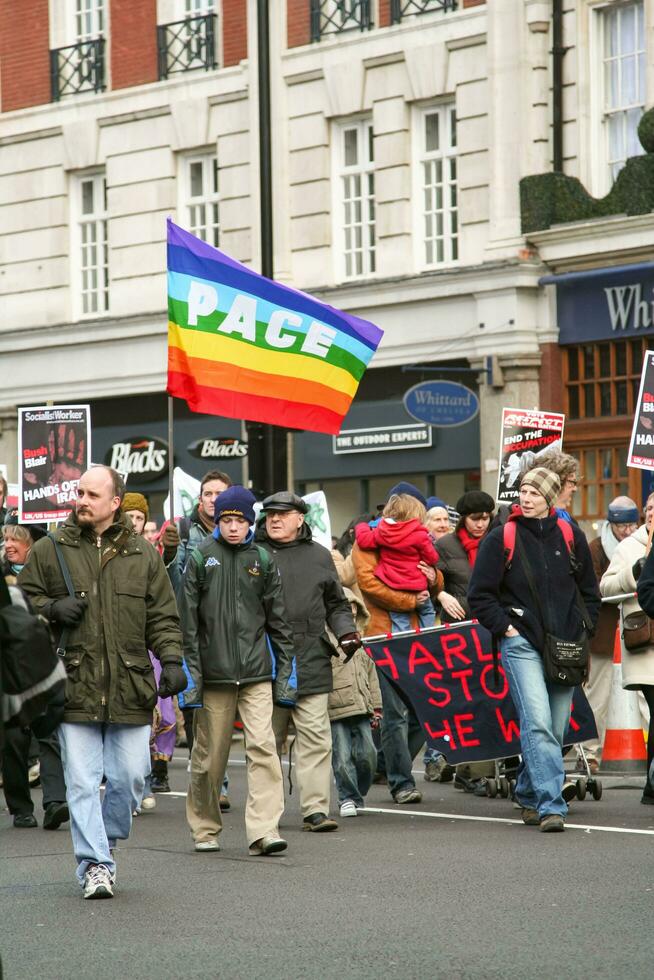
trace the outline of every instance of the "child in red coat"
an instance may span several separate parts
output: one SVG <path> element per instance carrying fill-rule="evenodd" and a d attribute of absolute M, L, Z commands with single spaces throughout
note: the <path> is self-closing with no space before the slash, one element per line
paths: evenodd
<path fill-rule="evenodd" d="M 420 628 L 427 628 L 435 625 L 435 611 L 428 592 L 428 583 L 425 575 L 418 567 L 419 561 L 435 567 L 439 558 L 432 544 L 429 533 L 423 523 L 426 515 L 424 506 L 415 498 L 407 494 L 394 494 L 389 499 L 382 513 L 382 518 L 375 527 L 363 523 L 356 526 L 355 533 L 358 546 L 363 549 L 378 549 L 380 559 L 374 571 L 376 577 L 393 590 L 416 592 L 418 596 L 416 611 Z M 412 629 L 409 613 L 390 610 L 393 633 Z"/>

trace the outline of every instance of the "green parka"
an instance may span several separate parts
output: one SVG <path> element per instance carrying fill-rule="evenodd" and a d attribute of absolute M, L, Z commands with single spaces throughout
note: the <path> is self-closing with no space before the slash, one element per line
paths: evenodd
<path fill-rule="evenodd" d="M 282 588 L 278 569 L 271 556 L 251 542 L 251 534 L 241 545 L 233 546 L 211 535 L 191 552 L 185 569 L 181 598 L 181 612 L 186 663 L 201 699 L 203 685 L 242 685 L 273 680 L 272 658 L 266 639 L 267 633 L 275 651 L 278 674 L 285 676 L 290 672 L 293 653 L 293 639 L 282 596 Z"/>
<path fill-rule="evenodd" d="M 134 532 L 131 522 L 121 515 L 99 538 L 91 528 L 82 528 L 73 513 L 54 533 L 69 569 L 76 596 L 86 599 L 88 605 L 80 623 L 68 631 L 64 659 L 67 672 L 65 722 L 104 722 L 139 725 L 150 724 L 157 697 L 157 689 L 148 649 L 163 663 L 182 663 L 179 618 L 172 588 L 160 555 L 152 545 Z M 53 601 L 68 595 L 52 540 L 46 536 L 35 543 L 19 576 L 19 583 L 36 609 L 50 619 Z"/>

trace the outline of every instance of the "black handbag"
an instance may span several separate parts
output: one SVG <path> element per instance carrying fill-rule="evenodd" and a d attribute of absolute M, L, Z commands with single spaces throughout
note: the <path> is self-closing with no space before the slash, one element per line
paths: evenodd
<path fill-rule="evenodd" d="M 551 682 L 562 686 L 573 687 L 581 685 L 588 676 L 590 649 L 587 630 L 590 620 L 575 577 L 576 598 L 578 607 L 582 615 L 584 626 L 581 636 L 576 640 L 566 640 L 556 636 L 549 631 L 546 617 L 527 557 L 517 532 L 516 537 L 517 551 L 525 573 L 529 587 L 536 604 L 544 630 L 545 638 L 542 653 L 545 676 Z"/>

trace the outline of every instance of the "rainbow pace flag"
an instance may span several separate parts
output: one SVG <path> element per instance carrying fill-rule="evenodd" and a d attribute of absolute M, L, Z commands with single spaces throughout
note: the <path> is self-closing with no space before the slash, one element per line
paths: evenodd
<path fill-rule="evenodd" d="M 264 278 L 168 220 L 168 394 L 185 400 L 193 411 L 333 434 L 338 433 L 366 368 L 384 333 L 371 323 L 339 311 L 299 291 Z"/>

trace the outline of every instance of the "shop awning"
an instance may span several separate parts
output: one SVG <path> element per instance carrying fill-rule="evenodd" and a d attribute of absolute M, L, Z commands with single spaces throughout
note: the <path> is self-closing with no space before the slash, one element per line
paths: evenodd
<path fill-rule="evenodd" d="M 584 271 L 545 275 L 539 279 L 538 284 L 543 285 L 551 284 L 562 285 L 567 283 L 584 282 L 590 282 L 597 279 L 605 278 L 609 275 L 618 273 L 633 274 L 641 274 L 654 271 L 654 262 L 639 263 L 598 268 Z"/>

